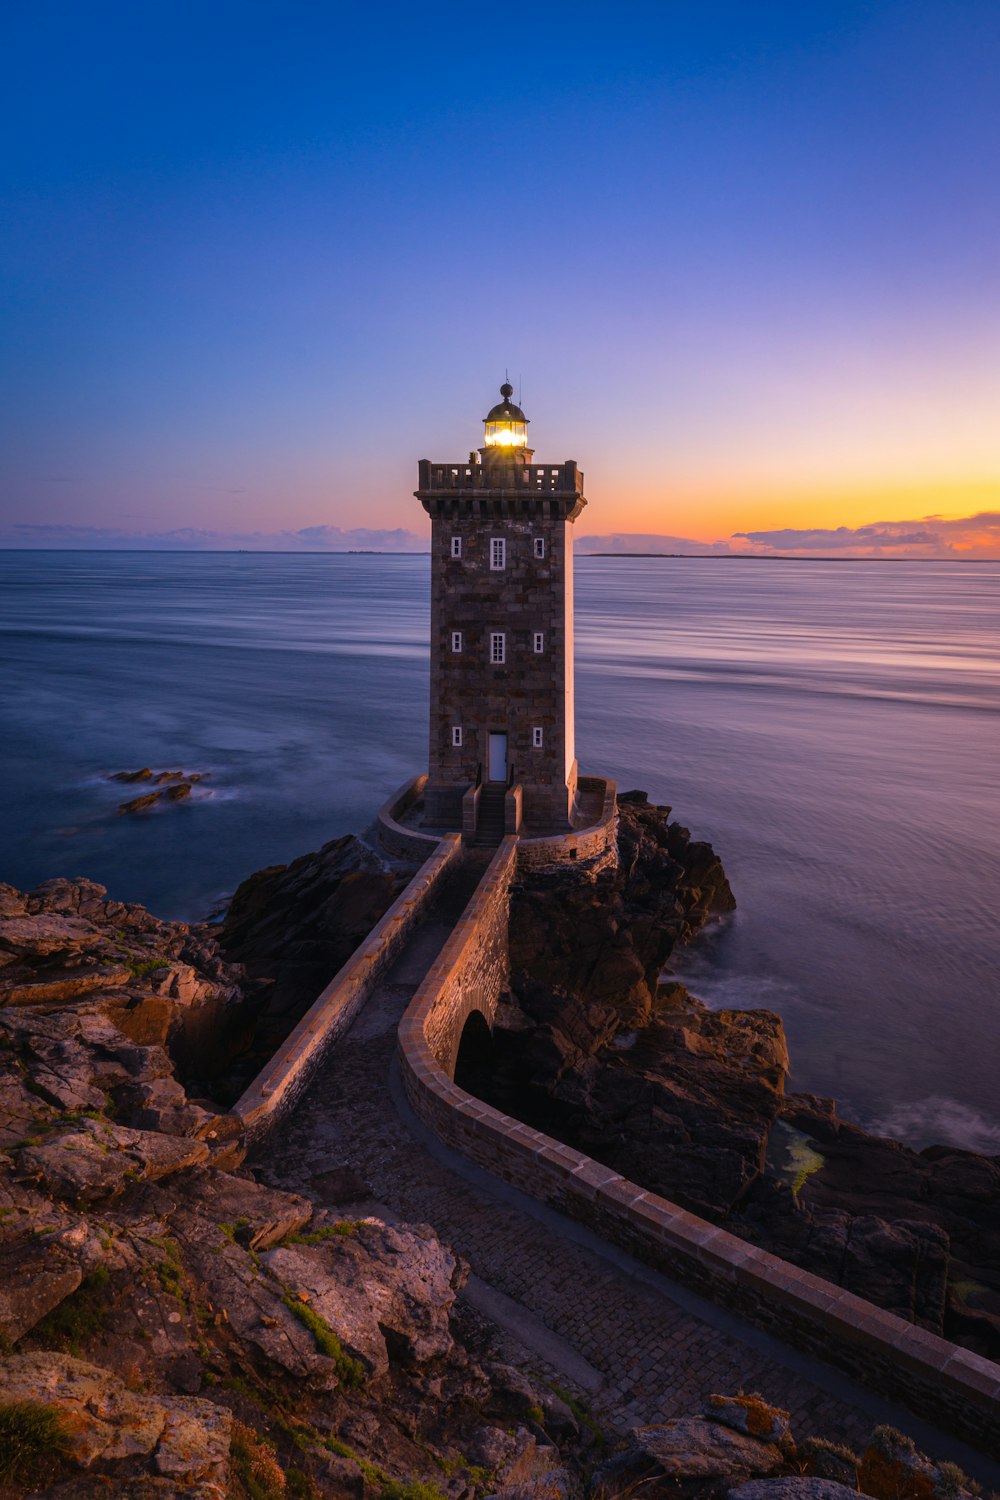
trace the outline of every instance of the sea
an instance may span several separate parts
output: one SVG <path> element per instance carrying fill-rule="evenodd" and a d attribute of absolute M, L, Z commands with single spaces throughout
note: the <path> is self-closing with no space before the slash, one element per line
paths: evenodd
<path fill-rule="evenodd" d="M 846 1117 L 919 1147 L 939 1141 L 1000 1154 L 1000 564 L 580 556 L 577 561 L 577 749 L 582 772 L 614 776 L 621 790 L 640 787 L 721 854 L 739 905 L 678 958 L 677 973 L 711 1007 L 768 1007 L 784 1017 L 792 1059 L 791 1087 L 833 1097 Z M 364 834 L 385 797 L 427 762 L 429 559 L 422 555 L 0 552 L 0 719 L 2 786 L 0 878 L 25 889 L 55 875 L 85 875 L 165 918 L 202 919 L 257 868 L 287 861 L 346 832 Z M 117 813 L 125 791 L 112 773 L 144 767 L 205 773 L 190 799 L 137 817 Z"/>

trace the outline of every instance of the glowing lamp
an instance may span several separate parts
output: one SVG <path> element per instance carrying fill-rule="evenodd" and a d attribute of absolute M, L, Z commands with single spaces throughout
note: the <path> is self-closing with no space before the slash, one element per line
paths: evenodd
<path fill-rule="evenodd" d="M 521 409 L 511 402 L 513 387 L 505 382 L 500 389 L 502 401 L 491 409 L 484 421 L 486 448 L 510 451 L 525 448 L 527 444 L 527 430 L 528 420 Z"/>

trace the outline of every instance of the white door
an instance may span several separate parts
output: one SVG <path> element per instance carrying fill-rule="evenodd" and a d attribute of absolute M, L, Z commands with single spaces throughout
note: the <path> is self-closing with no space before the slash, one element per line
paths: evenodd
<path fill-rule="evenodd" d="M 506 782 L 508 773 L 507 762 L 507 734 L 490 732 L 489 737 L 489 759 L 488 780 L 495 782 Z"/>

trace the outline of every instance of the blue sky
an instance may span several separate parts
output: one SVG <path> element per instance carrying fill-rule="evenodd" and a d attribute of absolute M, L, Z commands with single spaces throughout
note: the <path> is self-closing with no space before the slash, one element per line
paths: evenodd
<path fill-rule="evenodd" d="M 1000 8 L 991 0 L 898 3 L 543 5 L 533 12 L 447 6 L 43 4 L 9 18 L 3 65 L 2 271 L 0 541 L 204 534 L 216 538 L 421 527 L 412 491 L 418 457 L 463 457 L 506 369 L 521 387 L 540 459 L 578 458 L 592 498 L 583 529 L 711 540 L 889 524 L 1000 513 L 1000 370 Z"/>

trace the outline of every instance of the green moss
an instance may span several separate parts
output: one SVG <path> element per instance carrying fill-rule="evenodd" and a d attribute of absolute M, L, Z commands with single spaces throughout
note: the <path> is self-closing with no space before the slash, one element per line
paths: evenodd
<path fill-rule="evenodd" d="M 54 1407 L 40 1402 L 16 1401 L 0 1403 L 0 1483 L 30 1483 L 45 1473 L 52 1463 L 68 1451 L 69 1437 L 63 1415 Z"/>
<path fill-rule="evenodd" d="M 101 1331 L 107 1311 L 107 1289 L 110 1275 L 106 1266 L 100 1266 L 82 1280 L 80 1287 L 36 1325 L 34 1332 L 45 1341 L 76 1355 L 80 1353 L 82 1345 Z"/>
<path fill-rule="evenodd" d="M 126 964 L 130 973 L 134 978 L 143 977 L 158 970 L 169 968 L 169 961 L 162 957 L 134 962 Z"/>
<path fill-rule="evenodd" d="M 331 1225 L 322 1226 L 316 1230 L 308 1233 L 293 1233 L 286 1236 L 280 1242 L 281 1246 L 301 1245 L 312 1246 L 334 1238 L 351 1236 L 357 1233 L 357 1223 L 350 1221 L 339 1221 Z"/>
<path fill-rule="evenodd" d="M 341 1384 L 349 1388 L 360 1386 L 364 1378 L 363 1366 L 345 1352 L 337 1335 L 321 1315 L 287 1291 L 283 1298 L 284 1304 L 293 1314 L 312 1334 L 318 1350 L 334 1361 Z"/>
<path fill-rule="evenodd" d="M 381 1500 L 447 1500 L 445 1493 L 437 1486 L 431 1483 L 419 1480 L 400 1481 L 396 1480 L 387 1480 L 381 1487 Z"/>

